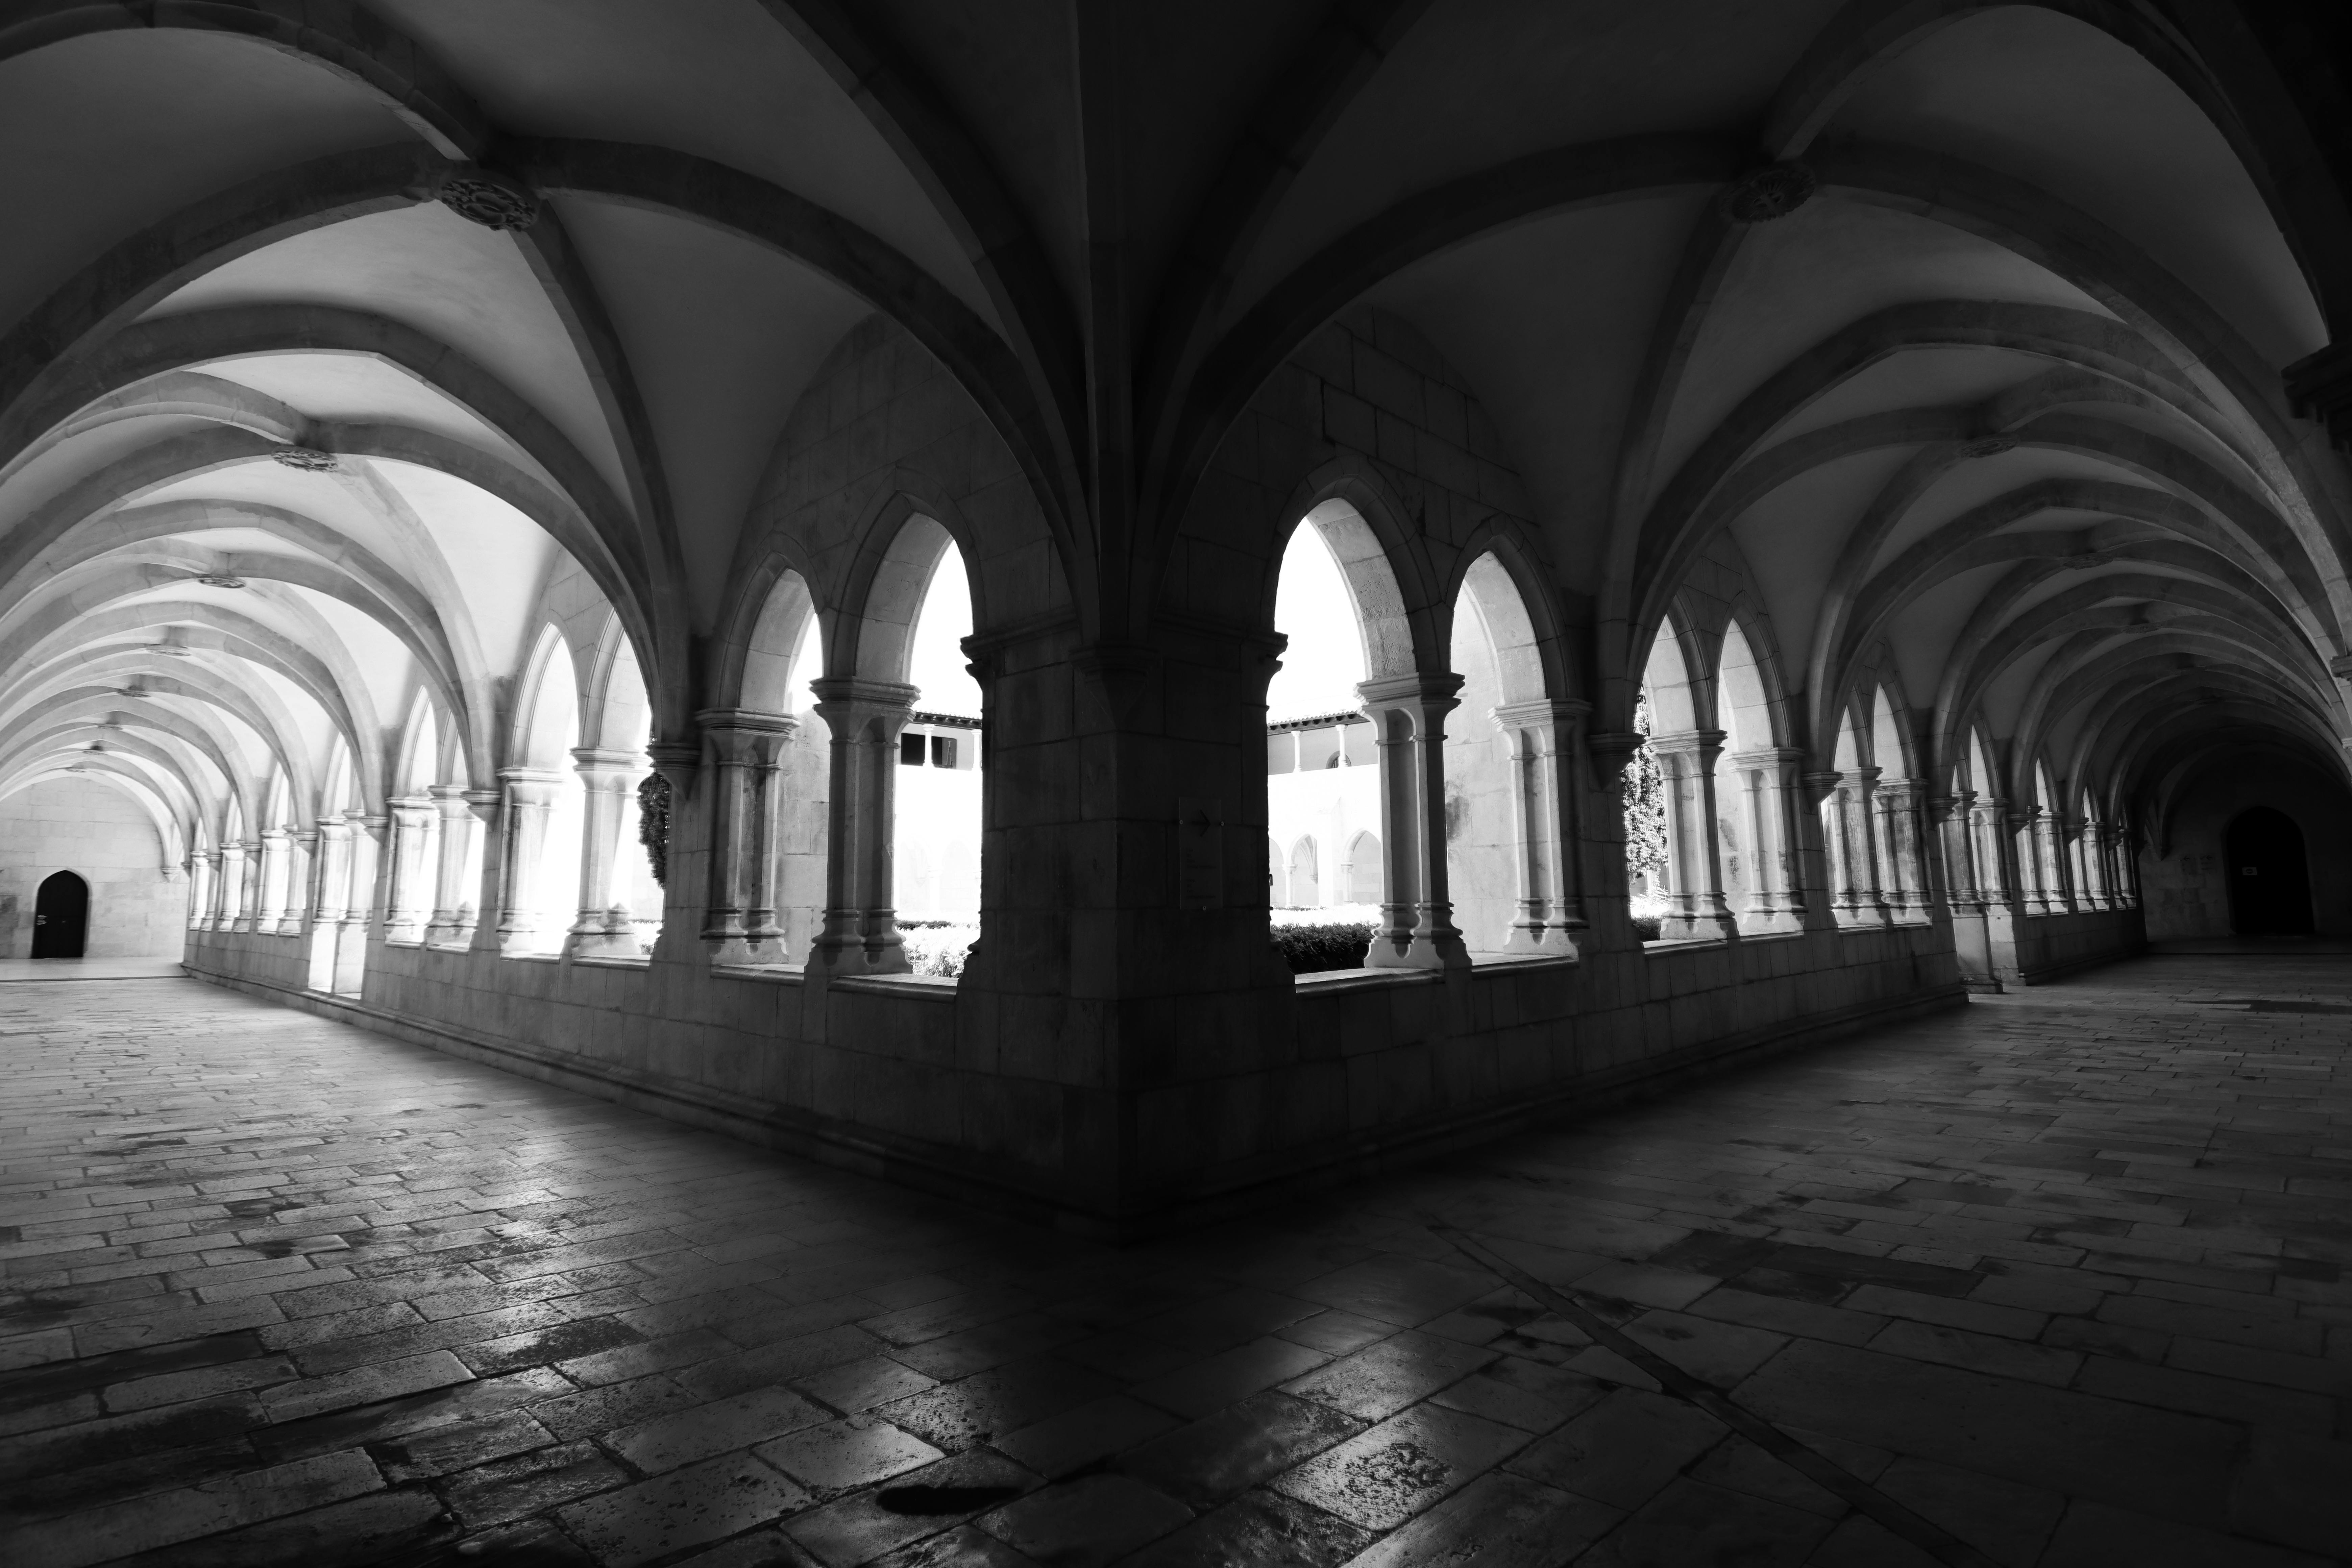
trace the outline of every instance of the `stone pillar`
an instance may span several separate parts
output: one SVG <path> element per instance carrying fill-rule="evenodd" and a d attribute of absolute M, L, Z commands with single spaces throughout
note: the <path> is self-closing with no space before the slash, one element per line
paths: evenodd
<path fill-rule="evenodd" d="M 2028 917 L 2044 916 L 2057 911 L 2052 893 L 2050 867 L 2047 852 L 2047 813 L 2037 808 L 2025 811 L 2011 818 L 2018 826 L 2018 865 L 2021 907 Z"/>
<path fill-rule="evenodd" d="M 1668 823 L 1669 870 L 1678 911 L 1661 923 L 1662 937 L 1681 940 L 1729 938 L 1738 936 L 1738 924 L 1723 893 L 1716 773 L 1725 735 L 1721 731 L 1697 731 L 1651 739 L 1664 778 Z"/>
<path fill-rule="evenodd" d="M 1857 922 L 1862 906 L 1854 868 L 1857 857 L 1853 828 L 1854 814 L 1850 797 L 1853 786 L 1847 773 L 1824 770 L 1803 775 L 1818 802 L 1823 839 L 1825 886 L 1832 920 L 1840 926 Z"/>
<path fill-rule="evenodd" d="M 2110 826 L 2103 830 L 2101 843 L 2108 875 L 2110 895 L 2113 907 L 2119 909 L 2133 909 L 2137 907 L 2138 900 L 2133 875 L 2133 859 L 2130 854 L 2125 831 L 2121 827 Z"/>
<path fill-rule="evenodd" d="M 422 942 L 429 922 L 432 871 L 428 858 L 436 806 L 429 796 L 394 797 L 386 802 L 390 816 L 390 882 L 386 898 L 384 936 L 388 942 L 411 944 Z"/>
<path fill-rule="evenodd" d="M 2045 809 L 2039 813 L 2042 856 L 2044 861 L 2044 900 L 2048 913 L 2073 913 L 2075 908 L 2071 877 L 2067 864 L 2067 839 L 2064 818 L 2058 812 Z"/>
<path fill-rule="evenodd" d="M 584 791 L 583 839 L 578 915 L 567 936 L 563 950 L 571 956 L 639 956 L 642 952 L 625 907 L 614 904 L 614 885 L 622 829 L 637 777 L 645 771 L 644 758 L 632 752 L 582 748 L 572 752 Z"/>
<path fill-rule="evenodd" d="M 369 925 L 376 911 L 380 869 L 390 821 L 388 816 L 346 818 L 352 827 L 348 876 L 341 923 L 338 932 L 333 986 L 336 991 L 352 994 L 361 990 L 364 974 Z"/>
<path fill-rule="evenodd" d="M 547 916 L 530 903 L 546 851 L 546 839 L 562 775 L 552 770 L 512 766 L 499 772 L 505 790 L 505 842 L 501 863 L 500 916 L 497 930 L 498 950 L 503 953 L 543 953 L 551 950 Z"/>
<path fill-rule="evenodd" d="M 1503 951 L 1573 955 L 1588 924 L 1581 904 L 1580 806 L 1574 762 L 1579 731 L 1591 705 L 1580 701 L 1543 700 L 1497 707 L 1490 716 L 1507 740 L 1512 769 L 1512 805 L 1517 852 L 1515 858 L 1518 912 Z"/>
<path fill-rule="evenodd" d="M 702 936 L 715 963 L 772 964 L 784 963 L 783 932 L 777 921 L 778 768 L 782 751 L 797 729 L 796 720 L 755 710 L 713 710 L 698 714 L 712 753 L 709 894 Z M 907 720 L 903 711 L 888 721 L 890 755 L 882 765 L 895 770 L 897 738 Z M 894 817 L 887 807 L 882 814 L 883 853 L 887 858 Z M 895 771 L 887 779 L 890 800 L 895 801 Z M 845 716 L 845 723 L 874 722 L 872 714 L 865 721 Z M 834 756 L 836 772 L 843 763 L 838 742 Z M 844 699 L 861 712 L 859 698 Z"/>
<path fill-rule="evenodd" d="M 216 851 L 196 851 L 191 855 L 189 869 L 190 875 L 189 900 L 185 923 L 190 930 L 199 931 L 209 929 L 211 921 L 211 900 L 217 874 L 218 855 Z"/>
<path fill-rule="evenodd" d="M 215 853 L 215 875 L 210 901 L 208 929 L 226 932 L 234 929 L 240 893 L 237 885 L 243 856 L 241 845 L 232 842 L 224 844 Z"/>
<path fill-rule="evenodd" d="M 1375 726 L 1382 834 L 1388 877 L 1381 928 L 1372 939 L 1365 967 L 1433 968 L 1468 967 L 1471 960 L 1453 919 L 1446 882 L 1443 764 L 1444 718 L 1457 703 L 1462 677 L 1448 673 L 1397 677 L 1359 684 L 1364 711 Z"/>
<path fill-rule="evenodd" d="M 436 822 L 436 851 L 432 874 L 432 912 L 422 940 L 434 946 L 456 946 L 464 944 L 466 933 L 460 908 L 467 902 L 467 880 L 474 820 L 464 784 L 445 784 L 427 786 Z"/>
<path fill-rule="evenodd" d="M 1973 991 L 1996 992 L 2001 988 L 1993 949 L 1994 935 L 1988 906 L 1992 897 L 1985 886 L 1978 796 L 1963 789 L 1951 795 L 1932 797 L 1928 805 L 1941 838 L 1948 878 L 1947 897 L 1952 918 L 1955 945 L 1964 983 Z"/>
<path fill-rule="evenodd" d="M 832 735 L 827 852 L 827 907 L 811 961 L 830 975 L 908 973 L 911 969 L 895 922 L 893 834 L 898 740 L 919 690 L 911 685 L 852 678 L 825 678 L 811 683 L 817 714 L 825 720 Z"/>
<path fill-rule="evenodd" d="M 233 931 L 250 931 L 253 928 L 252 913 L 255 893 L 255 870 L 253 847 L 240 841 L 224 847 L 224 869 L 222 911 L 219 929 Z"/>
<path fill-rule="evenodd" d="M 287 895 L 281 917 L 276 928 L 278 935 L 299 936 L 309 930 L 315 904 L 313 862 L 319 834 L 316 828 L 291 830 L 286 836 L 285 854 Z"/>
<path fill-rule="evenodd" d="M 1926 917 L 1928 906 L 1927 873 L 1918 827 L 1918 790 L 1910 779 L 1879 783 L 1874 791 L 1882 865 L 1882 904 L 1889 910 L 1891 919 L 1906 921 Z"/>
<path fill-rule="evenodd" d="M 277 934 L 288 905 L 288 834 L 282 826 L 266 829 L 261 836 L 259 858 L 254 879 L 257 886 L 252 929 L 260 933 Z"/>
<path fill-rule="evenodd" d="M 1585 736 L 1585 749 L 1591 760 L 1594 790 L 1592 811 L 1584 822 L 1585 912 L 1607 947 L 1640 946 L 1631 926 L 1623 816 L 1625 771 L 1647 737 L 1637 731 L 1598 731 Z"/>
<path fill-rule="evenodd" d="M 1967 795 L 1969 802 L 1968 822 L 1972 884 L 1979 900 L 1988 906 L 2007 905 L 2013 887 L 2002 849 L 2002 835 L 1999 828 L 2005 816 L 2006 803 L 1998 797 Z"/>
<path fill-rule="evenodd" d="M 1759 931 L 1793 931 L 1802 926 L 1805 912 L 1796 812 L 1803 752 L 1790 748 L 1764 748 L 1728 755 L 1739 784 L 1744 825 L 1749 839 L 1751 868 L 1744 929 Z"/>
<path fill-rule="evenodd" d="M 314 875 L 316 892 L 312 913 L 315 930 L 330 931 L 340 927 L 349 910 L 352 874 L 352 842 L 354 829 L 349 821 L 340 817 L 322 818 L 317 831 L 318 849 Z"/>

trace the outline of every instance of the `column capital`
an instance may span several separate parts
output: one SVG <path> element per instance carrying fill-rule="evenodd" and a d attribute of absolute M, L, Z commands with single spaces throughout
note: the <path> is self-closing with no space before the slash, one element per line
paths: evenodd
<path fill-rule="evenodd" d="M 320 837 L 320 828 L 316 826 L 309 828 L 294 828 L 289 830 L 287 836 L 291 842 L 308 847 L 316 844 Z"/>
<path fill-rule="evenodd" d="M 514 767 L 500 770 L 498 775 L 513 799 L 520 805 L 546 805 L 552 804 L 555 790 L 563 783 L 567 775 L 562 771 L 531 767 Z"/>
<path fill-rule="evenodd" d="M 459 784 L 436 784 L 426 786 L 425 794 L 435 801 L 443 803 L 460 802 L 464 800 L 468 791 L 468 786 Z"/>
<path fill-rule="evenodd" d="M 788 735 L 798 730 L 797 721 L 788 716 L 761 710 L 730 708 L 699 710 L 694 716 L 695 721 L 707 734 L 719 731 L 770 732 Z M 574 757 L 584 760 L 591 757 L 635 758 L 635 752 L 579 748 L 572 752 Z"/>
<path fill-rule="evenodd" d="M 1465 678 L 1453 672 L 1414 673 L 1359 682 L 1357 691 L 1365 709 L 1415 709 L 1444 712 L 1455 706 Z"/>
<path fill-rule="evenodd" d="M 1592 711 L 1591 703 L 1578 700 L 1537 699 L 1525 701 L 1504 704 L 1490 710 L 1490 719 L 1501 729 L 1527 728 L 1546 725 L 1564 725 L 1579 723 Z"/>
<path fill-rule="evenodd" d="M 1652 734 L 1649 742 L 1659 757 L 1682 756 L 1708 752 L 1719 752 L 1727 732 L 1718 730 L 1694 730 L 1666 734 Z"/>
<path fill-rule="evenodd" d="M 702 744 L 698 739 L 691 741 L 654 740 L 646 748 L 653 768 L 669 786 L 674 797 L 682 801 L 688 796 L 702 754 Z"/>
<path fill-rule="evenodd" d="M 575 763 L 574 771 L 584 779 L 593 782 L 624 778 L 643 772 L 644 753 L 633 751 L 583 747 L 573 749 L 571 753 Z"/>
<path fill-rule="evenodd" d="M 1776 746 L 1768 746 L 1725 752 L 1724 759 L 1738 767 L 1766 767 L 1806 761 L 1810 754 L 1801 748 Z"/>
<path fill-rule="evenodd" d="M 874 679 L 859 677 L 822 678 L 809 682 L 810 689 L 818 700 L 817 710 L 822 714 L 829 707 L 845 710 L 854 708 L 879 712 L 893 710 L 910 712 L 919 697 L 919 688 L 907 683 Z"/>

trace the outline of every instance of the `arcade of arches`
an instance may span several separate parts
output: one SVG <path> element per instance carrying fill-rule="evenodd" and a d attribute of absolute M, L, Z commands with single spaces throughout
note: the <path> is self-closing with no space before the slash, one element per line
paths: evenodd
<path fill-rule="evenodd" d="M 123 846 L 185 921 L 170 943 L 196 975 L 709 1129 L 1103 1236 L 1208 1216 L 1822 1032 L 1891 1022 L 2190 937 L 2352 931 L 2352 114 L 2328 5 L 1668 2 L 1638 5 L 1292 0 L 1238 7 L 765 4 L 31 4 L 0 15 L 0 752 L 13 957 L 27 952 L 36 887 L 60 869 L 91 880 L 90 941 L 110 941 Z M 1296 975 L 1269 938 L 1269 904 L 1370 909 L 1361 965 Z M 1336 623 L 1278 625 L 1277 584 L 1296 530 L 1329 551 Z M 1337 708 L 1269 711 L 1277 669 L 1335 658 L 1353 670 Z M 1654 763 L 1654 863 L 1628 871 L 1625 780 Z"/>

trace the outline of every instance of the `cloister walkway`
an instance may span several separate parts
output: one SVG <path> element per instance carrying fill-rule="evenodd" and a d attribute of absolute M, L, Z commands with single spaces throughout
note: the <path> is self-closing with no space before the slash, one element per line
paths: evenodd
<path fill-rule="evenodd" d="M 183 979 L 0 986 L 0 1529 L 10 1564 L 354 1563 L 857 1563 L 1906 1564 L 1950 1539 L 2001 1565 L 2304 1565 L 2352 1543 L 2352 960 L 2284 949 L 2271 955 L 2154 957 L 1791 1056 L 1698 1089 L 1208 1232 L 1118 1251 L 1009 1224 Z M 1834 1495 L 1640 1370 L 1653 1354 L 1707 1383 L 1853 1478 Z"/>

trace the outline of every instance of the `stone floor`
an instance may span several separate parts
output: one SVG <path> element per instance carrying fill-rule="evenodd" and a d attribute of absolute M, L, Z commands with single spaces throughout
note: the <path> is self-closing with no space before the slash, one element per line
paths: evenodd
<path fill-rule="evenodd" d="M 2309 1564 L 2352 1550 L 2352 963 L 2313 958 L 2146 960 L 1797 1056 L 1710 1086 L 1234 1226 L 1118 1252 L 1013 1226 L 182 979 L 0 988 L 0 1507 L 10 1568 L 99 1563 L 1076 1564 L 1905 1564 L 1943 1561 L 2068 1568 Z M 1743 1436 L 1706 1411 L 1714 1387 L 1731 1391 Z"/>
<path fill-rule="evenodd" d="M 177 958 L 100 958 L 70 959 L 0 959 L 0 984 L 65 981 L 95 981 L 179 976 L 185 973 Z"/>

